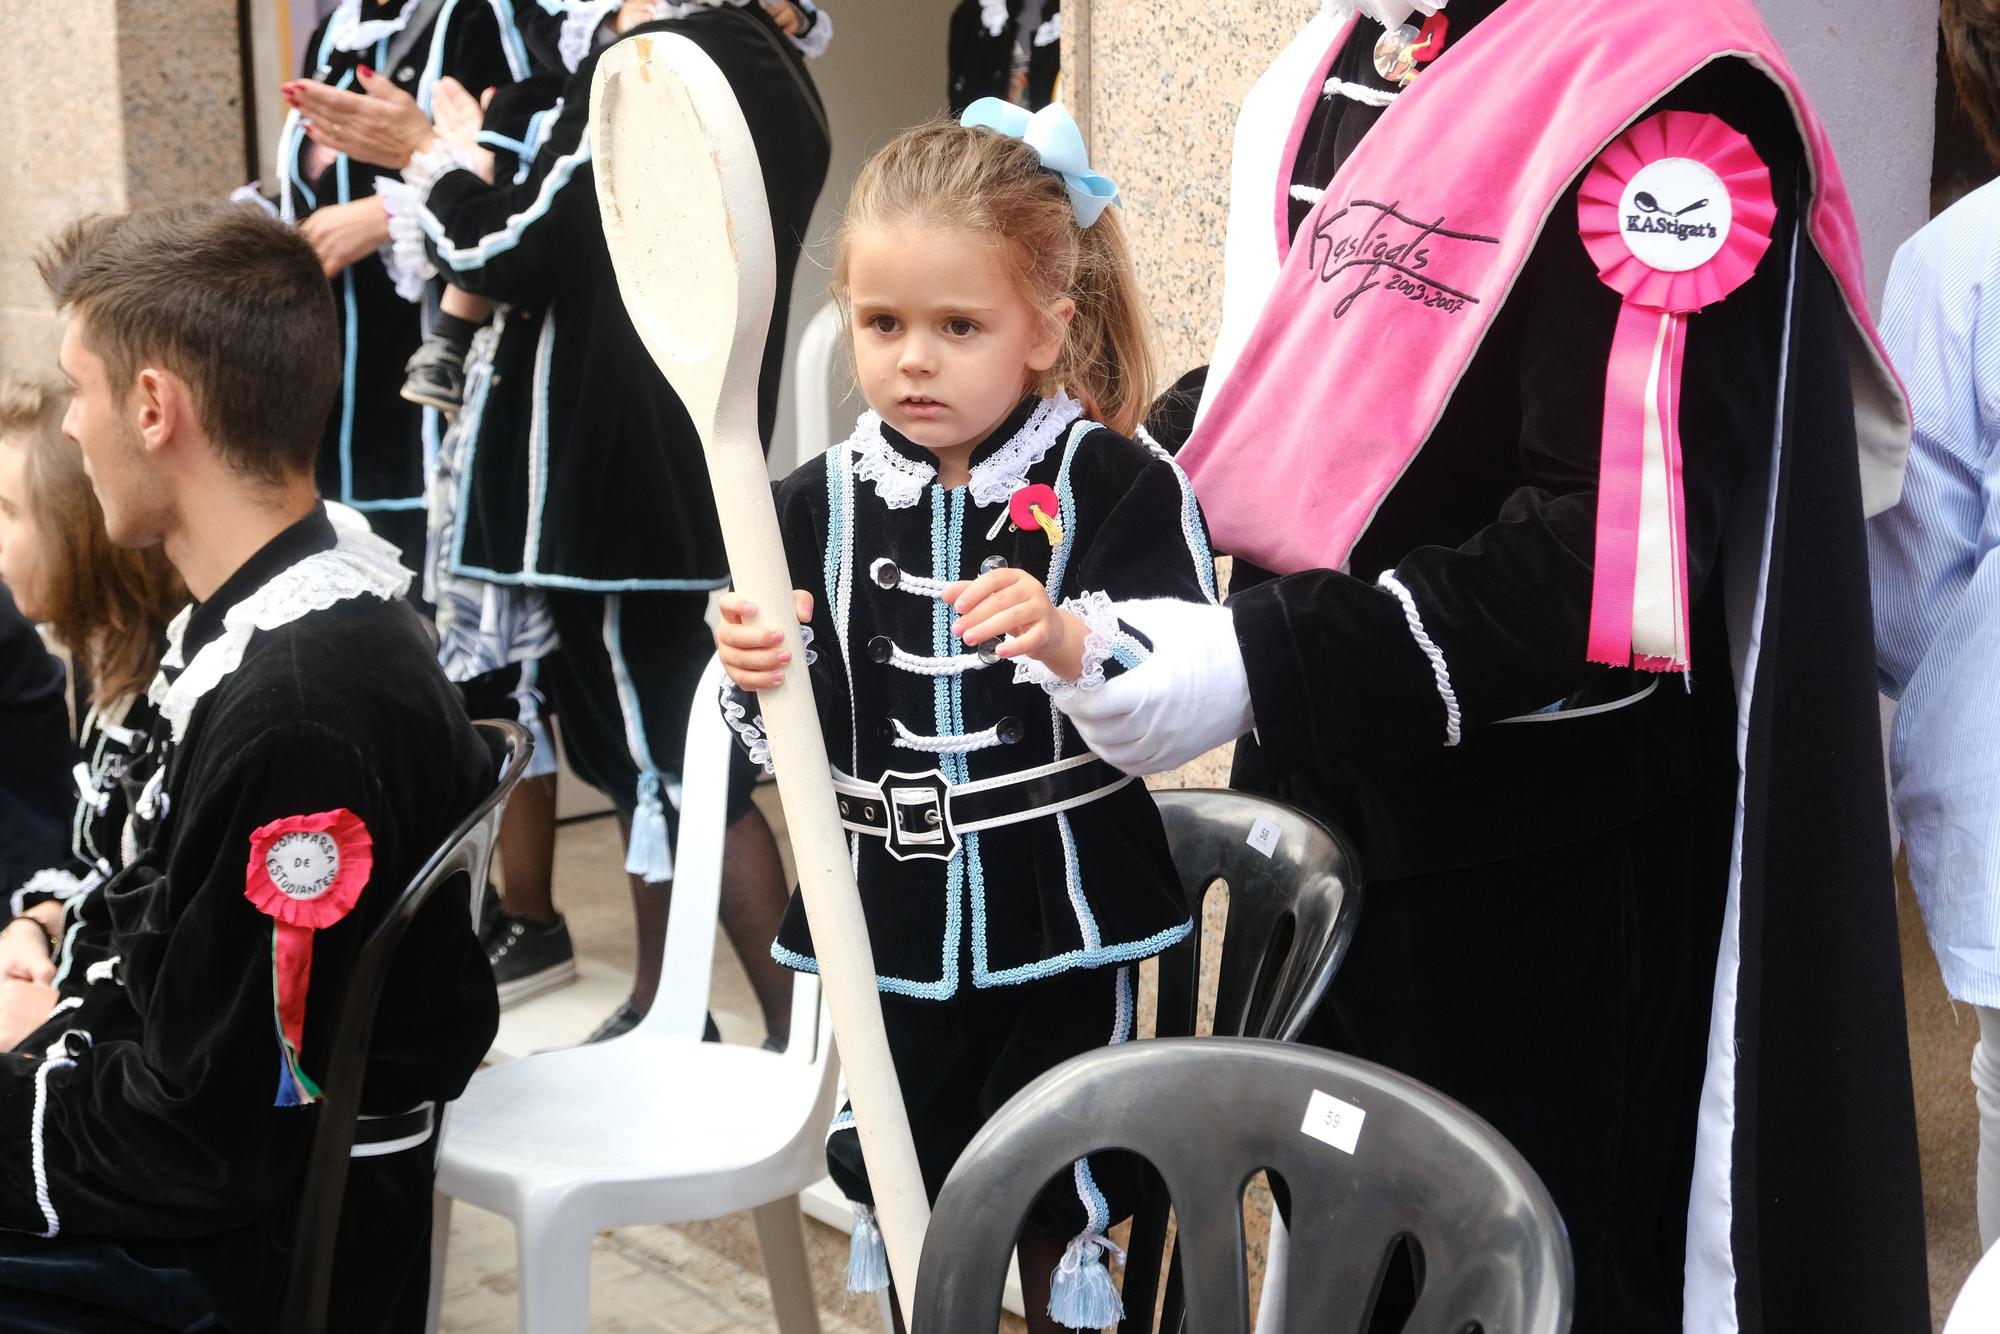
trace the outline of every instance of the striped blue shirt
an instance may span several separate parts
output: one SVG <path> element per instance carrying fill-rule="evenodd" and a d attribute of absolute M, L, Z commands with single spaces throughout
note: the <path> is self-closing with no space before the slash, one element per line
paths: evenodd
<path fill-rule="evenodd" d="M 2000 555 L 2000 251 L 2000 181 L 1970 194 L 1903 245 L 1894 262 L 1885 297 L 1882 335 L 1911 396 L 1915 437 L 1901 503 L 1869 524 L 1878 671 L 1883 691 L 1901 701 L 1890 750 L 1894 798 L 1915 888 L 1947 988 L 1960 1001 L 2000 1007 Z"/>

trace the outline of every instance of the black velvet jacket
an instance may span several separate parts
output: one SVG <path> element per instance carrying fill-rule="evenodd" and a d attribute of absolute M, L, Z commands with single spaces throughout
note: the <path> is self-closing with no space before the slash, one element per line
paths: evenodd
<path fill-rule="evenodd" d="M 404 604 L 362 594 L 250 634 L 239 663 L 199 698 L 177 742 L 164 721 L 130 779 L 138 785 L 130 834 L 137 855 L 92 898 L 91 925 L 116 963 L 64 981 L 67 1006 L 0 1063 L 0 1195 L 0 1226 L 45 1235 L 172 1239 L 230 1327 L 271 1329 L 290 1247 L 296 1198 L 317 1113 L 312 1106 L 274 1106 L 282 1062 L 274 1018 L 273 921 L 244 894 L 252 831 L 283 817 L 347 809 L 360 818 L 372 839 L 373 869 L 354 909 L 314 935 L 301 1065 L 321 1079 L 342 992 L 356 951 L 404 884 L 492 783 L 491 761 L 438 668 L 416 615 Z M 381 1115 L 460 1093 L 497 1027 L 496 994 L 460 896 L 438 896 L 413 922 L 384 988 L 363 1109 Z M 350 1175 L 331 1328 L 346 1330 L 420 1328 L 424 1304 L 431 1174 L 429 1154 L 419 1151 L 356 1159 Z M 224 614 L 292 566 L 335 545 L 335 529 L 318 509 L 265 546 L 186 621 L 184 660 L 224 633 Z"/>
<path fill-rule="evenodd" d="M 1681 411 L 1695 670 L 1689 679 L 1590 665 L 1584 650 L 1591 594 L 1605 367 L 1620 297 L 1599 279 L 1576 230 L 1574 187 L 1564 196 L 1436 429 L 1355 547 L 1346 572 L 1310 571 L 1274 581 L 1239 562 L 1229 597 L 1251 683 L 1257 735 L 1239 746 L 1235 781 L 1323 814 L 1354 837 L 1371 878 L 1395 878 L 1500 860 L 1613 829 L 1696 785 L 1707 763 L 1727 763 L 1734 688 L 1714 571 L 1722 532 L 1746 469 L 1771 441 L 1802 152 L 1787 105 L 1773 83 L 1738 62 L 1721 62 L 1694 76 L 1654 108 L 1711 111 L 1748 135 L 1771 172 L 1779 210 L 1771 247 L 1742 289 L 1690 319 Z M 1323 184 L 1379 112 L 1346 99 L 1326 98 L 1310 126 L 1292 179 Z M 1463 718 L 1463 743 L 1446 748 L 1444 702 L 1398 600 L 1374 581 L 1389 570 L 1410 593 L 1426 632 L 1442 652 Z M 1380 85 L 1359 41 L 1336 59 L 1339 78 Z"/>
<path fill-rule="evenodd" d="M 1029 770 L 1086 752 L 1043 686 L 1017 678 L 1013 660 L 986 665 L 950 632 L 950 609 L 916 580 L 974 579 L 993 556 L 1034 574 L 1105 636 L 1087 656 L 1084 676 L 1150 650 L 1093 597 L 1213 599 L 1214 582 L 1205 528 L 1186 478 L 1168 459 L 1106 429 L 1080 426 L 1074 402 L 1030 398 L 971 455 L 973 482 L 950 490 L 936 484 L 932 455 L 866 416 L 852 439 L 799 469 L 777 487 L 779 515 L 794 583 L 814 594 L 812 683 L 830 758 L 838 769 L 871 784 L 885 774 L 930 771 L 960 784 Z M 1156 809 L 1137 781 L 1069 811 L 965 836 L 951 860 L 895 860 L 881 838 L 855 835 L 857 876 L 883 992 L 945 1001 L 967 984 L 987 989 L 1151 956 L 1181 938 L 1191 925 Z M 998 524 L 1020 479 L 1052 487 L 1061 498 L 1063 542 L 1054 550 L 1043 531 Z M 795 896 L 773 950 L 794 968 L 817 968 L 803 907 Z M 735 694 L 729 708 L 740 733 L 761 759 L 754 701 Z M 909 744 L 933 737 L 963 739 L 956 753 L 928 753 Z M 923 660 L 949 660 L 937 674 L 925 674 Z M 963 748 L 991 728 L 989 744 Z"/>
<path fill-rule="evenodd" d="M 420 306 L 398 294 L 396 283 L 379 253 L 365 256 L 332 279 L 345 368 L 342 390 L 329 417 L 319 454 L 318 474 L 322 494 L 363 511 L 421 509 L 425 490 L 424 461 L 444 427 L 437 414 L 400 398 L 405 363 L 421 341 Z M 474 94 L 527 76 L 530 66 L 508 2 L 462 0 L 443 9 L 416 40 L 410 55 L 392 68 L 381 68 L 390 37 L 345 52 L 337 47 L 332 15 L 320 24 L 305 47 L 303 76 L 355 91 L 358 65 L 375 67 L 406 93 L 422 97 L 439 77 L 454 77 Z M 311 141 L 296 129 L 279 146 L 280 188 L 300 221 L 323 206 L 373 198 L 377 178 L 397 173 L 339 156 L 312 177 L 305 173 Z M 387 7 L 369 1 L 362 6 L 363 22 L 392 22 L 416 0 L 391 0 Z"/>
<path fill-rule="evenodd" d="M 442 278 L 505 305 L 489 389 L 481 403 L 452 540 L 453 568 L 493 582 L 603 591 L 706 589 L 725 583 L 726 567 L 705 464 L 693 424 L 642 344 L 626 311 L 600 225 L 587 129 L 591 81 L 600 55 L 591 55 L 562 88 L 560 111 L 524 173 L 496 170 L 493 185 L 464 169 L 445 172 L 429 187 L 424 219 L 428 248 Z M 830 160 L 825 114 L 799 52 L 758 8 L 729 5 L 634 29 L 625 36 L 679 34 L 699 44 L 736 88 L 757 147 L 772 216 L 779 282 L 760 380 L 760 425 L 767 441 L 774 420 L 793 270 Z"/>

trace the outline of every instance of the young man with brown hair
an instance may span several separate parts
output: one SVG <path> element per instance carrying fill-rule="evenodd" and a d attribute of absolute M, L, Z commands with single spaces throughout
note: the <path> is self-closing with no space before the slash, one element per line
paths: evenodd
<path fill-rule="evenodd" d="M 332 1028 L 359 948 L 407 880 L 490 786 L 493 765 L 434 661 L 393 548 L 315 496 L 313 456 L 339 368 L 331 297 L 310 247 L 287 228 L 243 206 L 199 205 L 79 222 L 42 253 L 41 273 L 68 319 L 60 361 L 75 394 L 63 428 L 80 445 L 112 539 L 127 546 L 161 543 L 196 602 L 174 622 L 152 698 L 161 713 L 148 750 L 133 767 L 127 862 L 104 888 L 110 956 L 0 1068 L 0 1313 L 9 1331 L 91 1328 L 105 1311 L 176 1330 L 274 1328 Z M 439 895 L 415 920 L 386 984 L 363 1105 L 362 1147 L 350 1173 L 331 1328 L 377 1330 L 419 1327 L 424 1305 L 435 1104 L 461 1091 L 497 1024 L 493 987 L 460 897 Z"/>

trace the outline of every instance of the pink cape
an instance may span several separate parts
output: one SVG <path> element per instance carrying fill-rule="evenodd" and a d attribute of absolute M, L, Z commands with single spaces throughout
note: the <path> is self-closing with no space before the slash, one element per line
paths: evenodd
<path fill-rule="evenodd" d="M 1272 205 L 1283 267 L 1258 323 L 1179 460 L 1193 478 L 1218 547 L 1278 573 L 1343 566 L 1355 542 L 1433 430 L 1545 225 L 1576 226 L 1555 207 L 1571 183 L 1656 101 L 1713 59 L 1744 57 L 1780 85 L 1795 112 L 1814 184 L 1808 234 L 1846 297 L 1865 503 L 1871 513 L 1896 501 L 1909 437 L 1908 408 L 1868 315 L 1857 227 L 1825 131 L 1766 25 L 1746 0 L 1688 0 L 1668 6 L 1636 6 L 1628 0 L 1512 0 L 1452 44 L 1385 113 L 1344 164 L 1291 244 L 1285 179 L 1274 181 Z M 1352 24 L 1338 31 L 1297 114 L 1283 163 L 1292 162 L 1323 79 Z"/>

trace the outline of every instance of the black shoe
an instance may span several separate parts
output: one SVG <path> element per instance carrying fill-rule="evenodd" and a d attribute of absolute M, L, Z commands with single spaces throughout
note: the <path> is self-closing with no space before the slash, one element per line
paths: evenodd
<path fill-rule="evenodd" d="M 623 1002 L 584 1040 L 584 1045 L 594 1044 L 622 1036 L 635 1028 L 644 1017 L 629 998 Z"/>
<path fill-rule="evenodd" d="M 570 983 L 576 976 L 574 952 L 566 925 L 561 916 L 546 926 L 500 912 L 483 942 L 494 976 L 502 1009 Z"/>
<path fill-rule="evenodd" d="M 455 415 L 462 406 L 465 386 L 464 350 L 443 339 L 433 338 L 424 341 L 406 363 L 406 378 L 399 392 L 403 399 L 439 410 L 448 417 Z"/>

